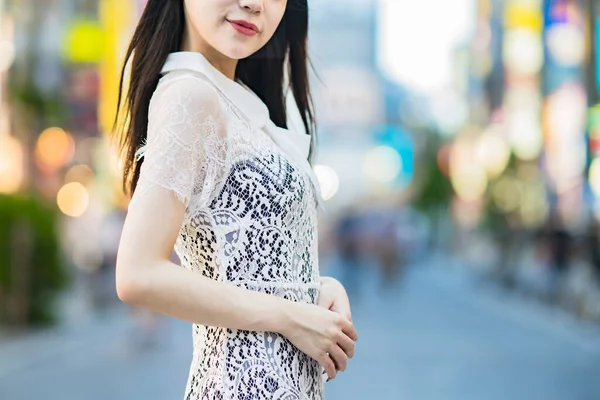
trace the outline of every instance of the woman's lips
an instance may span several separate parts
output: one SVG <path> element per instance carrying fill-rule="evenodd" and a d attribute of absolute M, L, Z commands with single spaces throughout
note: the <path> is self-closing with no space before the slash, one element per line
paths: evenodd
<path fill-rule="evenodd" d="M 228 21 L 234 29 L 235 29 L 239 32 L 247 36 L 253 36 L 257 34 L 258 30 L 257 26 L 247 21 L 243 20 L 228 20 Z"/>

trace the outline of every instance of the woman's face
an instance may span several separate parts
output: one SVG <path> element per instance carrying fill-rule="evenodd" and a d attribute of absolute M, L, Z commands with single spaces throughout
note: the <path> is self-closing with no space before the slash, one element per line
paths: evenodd
<path fill-rule="evenodd" d="M 248 57 L 264 46 L 274 34 L 283 17 L 288 0 L 184 0 L 187 25 L 187 34 L 195 51 L 207 50 L 208 51 L 215 50 L 226 57 L 237 60 Z"/>

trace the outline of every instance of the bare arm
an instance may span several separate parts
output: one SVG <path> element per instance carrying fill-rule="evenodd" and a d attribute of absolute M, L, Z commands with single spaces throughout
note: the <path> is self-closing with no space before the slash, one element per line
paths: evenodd
<path fill-rule="evenodd" d="M 228 283 L 218 282 L 173 264 L 169 259 L 185 212 L 185 206 L 170 192 L 157 186 L 145 194 L 128 213 L 124 226 L 117 261 L 117 289 L 120 299 L 126 302 L 154 310 L 169 316 L 194 323 L 245 330 L 282 332 L 291 325 L 290 315 L 293 302 L 273 296 L 240 288 Z"/>

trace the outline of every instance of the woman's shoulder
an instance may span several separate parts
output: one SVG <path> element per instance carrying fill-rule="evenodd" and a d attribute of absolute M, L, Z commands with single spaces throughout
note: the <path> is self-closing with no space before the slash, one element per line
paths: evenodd
<path fill-rule="evenodd" d="M 162 107 L 167 103 L 177 103 L 196 108 L 200 107 L 206 111 L 220 112 L 222 109 L 218 91 L 209 81 L 200 74 L 197 74 L 190 71 L 175 71 L 164 75 L 160 78 L 156 88 L 152 96 L 151 105 Z"/>

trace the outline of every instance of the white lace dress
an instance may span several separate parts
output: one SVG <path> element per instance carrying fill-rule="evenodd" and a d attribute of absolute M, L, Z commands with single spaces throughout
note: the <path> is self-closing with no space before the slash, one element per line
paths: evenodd
<path fill-rule="evenodd" d="M 307 159 L 310 136 L 278 128 L 269 120 L 268 109 L 256 96 L 212 67 L 201 54 L 180 52 L 170 55 L 150 105 L 148 139 L 138 155 L 144 158 L 137 190 L 129 207 L 134 207 L 137 198 L 156 186 L 171 190 L 187 207 L 175 249 L 184 267 L 210 278 L 300 302 L 315 303 L 318 295 L 319 273 L 317 250 L 317 210 L 322 201 L 316 179 Z M 193 357 L 185 398 L 195 399 L 323 399 L 323 375 L 319 364 L 300 351 L 281 335 L 269 332 L 253 332 L 198 325 L 193 325 Z"/>

